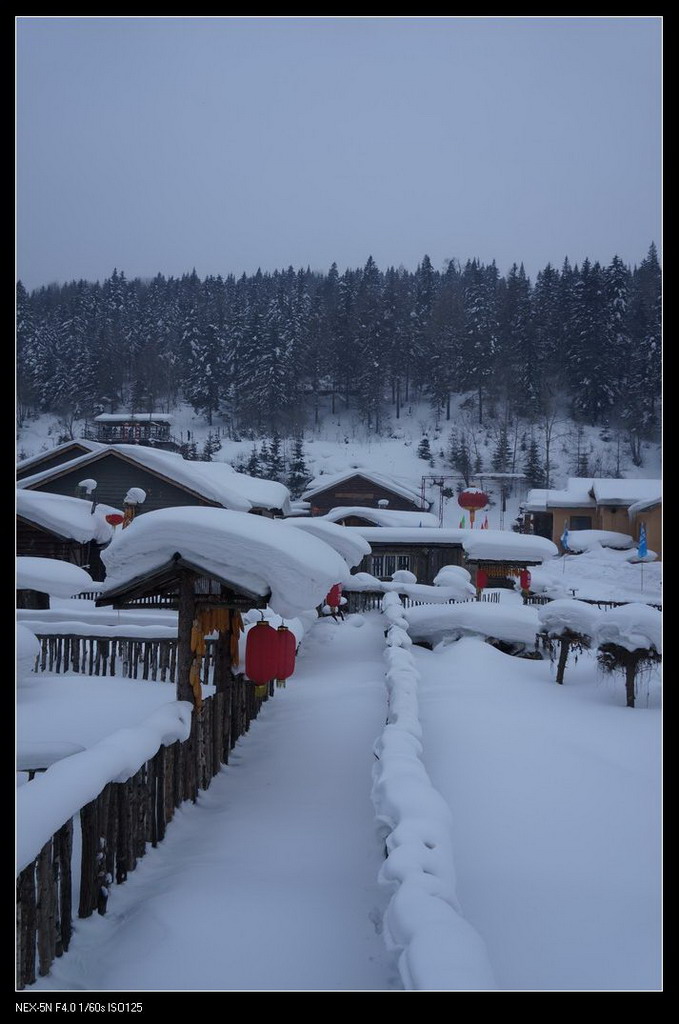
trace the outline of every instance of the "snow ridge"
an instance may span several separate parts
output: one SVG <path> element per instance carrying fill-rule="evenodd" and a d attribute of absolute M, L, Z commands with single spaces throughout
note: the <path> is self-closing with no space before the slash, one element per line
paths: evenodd
<path fill-rule="evenodd" d="M 485 945 L 478 933 L 463 917 L 456 894 L 450 809 L 430 780 L 420 757 L 422 750 L 417 691 L 420 677 L 408 647 L 412 642 L 403 626 L 403 608 L 397 594 L 386 593 L 382 609 L 390 624 L 386 636 L 388 711 L 387 724 L 374 746 L 376 762 L 373 772 L 372 800 L 387 853 L 377 881 L 394 891 L 383 918 L 386 948 L 397 952 L 400 977 L 406 990 L 491 990 L 496 988 Z"/>

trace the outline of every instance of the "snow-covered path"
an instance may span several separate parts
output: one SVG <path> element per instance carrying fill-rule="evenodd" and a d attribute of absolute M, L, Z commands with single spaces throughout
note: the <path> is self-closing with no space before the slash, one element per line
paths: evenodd
<path fill-rule="evenodd" d="M 31 989 L 110 991 L 227 990 L 388 990 L 402 987 L 395 968 L 374 925 L 386 898 L 375 881 L 382 860 L 370 797 L 372 746 L 385 720 L 383 622 L 377 613 L 344 621 L 321 620 L 304 639 L 294 679 L 265 706 L 235 749 L 230 763 L 195 804 L 179 809 L 163 843 L 143 860 L 124 885 L 113 887 L 107 915 L 78 922 L 69 953 L 54 965 L 51 976 L 39 980 Z"/>

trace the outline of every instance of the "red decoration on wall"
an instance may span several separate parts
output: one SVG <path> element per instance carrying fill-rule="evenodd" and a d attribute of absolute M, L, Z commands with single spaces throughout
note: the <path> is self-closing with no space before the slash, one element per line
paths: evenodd
<path fill-rule="evenodd" d="M 478 590 L 483 590 L 487 586 L 488 580 L 487 574 L 484 570 L 478 569 L 476 575 L 476 586 Z"/>
<path fill-rule="evenodd" d="M 523 569 L 520 574 L 520 586 L 522 590 L 529 590 L 531 583 L 531 575 L 528 569 Z"/>

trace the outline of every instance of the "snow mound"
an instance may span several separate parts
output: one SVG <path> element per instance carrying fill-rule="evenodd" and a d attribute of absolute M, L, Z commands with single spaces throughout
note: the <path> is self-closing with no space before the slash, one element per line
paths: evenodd
<path fill-rule="evenodd" d="M 471 576 L 470 572 L 461 566 L 453 565 L 444 565 L 439 571 L 433 581 L 434 586 L 454 586 L 459 584 L 460 578 L 467 582 L 471 582 Z"/>
<path fill-rule="evenodd" d="M 70 563 L 55 559 L 26 556 L 21 556 L 16 559 L 16 587 L 21 590 L 28 589 L 63 598 L 69 598 L 80 592 L 97 589 L 90 575 L 83 569 Z"/>
<path fill-rule="evenodd" d="M 594 549 L 598 546 L 616 549 L 627 549 L 635 545 L 632 537 L 626 534 L 610 531 L 592 529 L 588 530 L 568 531 L 568 549 L 574 552 L 581 552 Z"/>
<path fill-rule="evenodd" d="M 35 660 L 40 652 L 40 644 L 34 632 L 24 625 L 19 624 L 16 628 L 16 648 L 17 680 L 19 683 L 32 672 L 35 664 Z"/>
<path fill-rule="evenodd" d="M 424 641 L 434 646 L 446 640 L 456 640 L 463 636 L 479 636 L 507 642 L 534 646 L 535 638 L 540 626 L 536 609 L 531 606 L 505 606 L 482 602 L 469 602 L 439 606 L 422 606 L 407 608 L 403 613 L 409 624 L 409 635 L 415 641 Z"/>
<path fill-rule="evenodd" d="M 653 648 L 660 654 L 662 647 L 662 616 L 659 611 L 643 604 L 631 603 L 605 612 L 600 618 L 596 632 L 596 641 L 598 645 L 612 643 L 631 651 L 639 649 Z"/>
<path fill-rule="evenodd" d="M 582 601 L 567 599 L 558 599 L 538 608 L 538 617 L 542 630 L 550 636 L 561 636 L 567 631 L 591 637 L 595 633 L 601 614 L 598 609 Z"/>
<path fill-rule="evenodd" d="M 332 522 L 320 521 L 316 518 L 308 518 L 296 519 L 292 518 L 279 521 L 282 525 L 298 529 L 323 541 L 340 554 L 350 568 L 359 564 L 363 557 L 371 552 L 370 544 L 361 537 L 348 532 L 346 528 L 339 526 Z"/>

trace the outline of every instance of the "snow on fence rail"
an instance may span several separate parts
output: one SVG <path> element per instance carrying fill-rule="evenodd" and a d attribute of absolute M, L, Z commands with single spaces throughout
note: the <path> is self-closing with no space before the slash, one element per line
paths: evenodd
<path fill-rule="evenodd" d="M 384 592 L 360 591 L 351 591 L 344 589 L 343 594 L 347 599 L 347 605 L 344 610 L 350 613 L 361 613 L 373 610 L 380 610 L 382 606 L 382 600 L 385 596 Z M 404 607 L 408 608 L 425 604 L 434 603 L 423 599 L 416 599 L 403 594 L 397 593 Z M 480 598 L 481 602 L 500 603 L 500 593 L 483 593 Z M 476 596 L 462 599 L 450 598 L 443 601 L 437 601 L 436 604 L 450 604 L 465 603 L 477 600 Z"/>
<path fill-rule="evenodd" d="M 99 676 L 117 675 L 129 678 L 139 678 L 175 682 L 177 665 L 177 636 L 152 637 L 84 635 L 80 633 L 58 634 L 36 633 L 41 649 L 36 658 L 35 671 L 59 674 L 69 672 Z M 201 681 L 207 686 L 210 671 L 214 664 L 216 641 L 206 639 L 206 652 L 202 660 Z"/>
<path fill-rule="evenodd" d="M 148 848 L 161 841 L 176 809 L 186 800 L 196 801 L 198 789 L 207 789 L 239 737 L 245 733 L 267 697 L 256 698 L 253 686 L 241 675 L 234 678 L 230 690 L 205 698 L 200 712 L 192 714 L 188 702 L 170 702 L 138 726 L 118 731 L 87 750 L 59 761 L 17 789 L 17 920 L 16 939 L 17 989 L 21 990 L 41 976 L 48 974 L 54 959 L 68 950 L 72 931 L 72 896 L 74 872 L 79 885 L 78 918 L 105 913 L 110 885 L 124 882 Z M 74 857 L 74 822 L 81 832 L 79 861 Z M 275 692 L 271 683 L 268 696 Z"/>
<path fill-rule="evenodd" d="M 388 948 L 399 952 L 398 968 L 406 990 L 487 990 L 496 988 L 483 940 L 462 915 L 456 895 L 450 809 L 431 783 L 420 757 L 422 750 L 417 695 L 419 676 L 409 646 L 411 641 L 403 626 L 403 605 L 393 593 L 384 599 L 384 611 L 389 621 L 385 658 L 387 662 L 388 716 L 386 725 L 374 748 L 377 760 L 375 765 L 372 798 L 387 854 L 378 881 L 394 891 L 385 912 L 383 934 Z"/>

